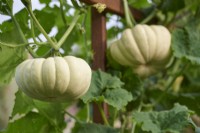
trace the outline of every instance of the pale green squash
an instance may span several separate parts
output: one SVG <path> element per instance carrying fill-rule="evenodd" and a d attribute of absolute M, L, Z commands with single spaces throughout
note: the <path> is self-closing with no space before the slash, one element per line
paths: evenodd
<path fill-rule="evenodd" d="M 80 97 L 86 93 L 87 92 L 90 85 L 91 79 L 91 69 L 87 63 L 82 59 L 71 56 L 68 56 L 64 57 L 50 57 L 46 59 L 42 58 L 33 59 L 29 59 L 23 62 L 17 67 L 16 72 L 15 78 L 17 83 L 19 87 L 24 93 L 33 98 L 44 101 L 55 102 L 64 102 L 70 100 L 74 100 Z"/>
<path fill-rule="evenodd" d="M 126 29 L 124 30 L 120 39 L 112 43 L 110 47 L 110 52 L 113 59 L 120 64 L 125 66 L 129 66 L 133 68 L 133 72 L 137 74 L 142 77 L 146 77 L 160 71 L 161 70 L 166 67 L 171 57 L 171 53 L 170 49 L 171 43 L 171 35 L 167 28 L 163 26 L 159 25 L 153 25 L 149 26 L 144 24 L 139 24 L 134 27 L 135 28 L 130 29 Z"/>

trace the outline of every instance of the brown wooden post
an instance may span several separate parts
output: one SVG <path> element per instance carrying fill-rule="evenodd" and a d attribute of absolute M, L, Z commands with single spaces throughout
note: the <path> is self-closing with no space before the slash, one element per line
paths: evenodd
<path fill-rule="evenodd" d="M 91 25 L 92 25 L 91 30 L 92 43 L 92 47 L 94 54 L 93 58 L 93 62 L 92 66 L 93 70 L 97 70 L 100 69 L 104 71 L 105 71 L 106 57 L 106 53 L 105 55 L 106 49 L 106 18 L 105 14 L 100 13 L 99 14 L 95 8 L 92 8 L 92 13 L 91 20 L 92 18 Z"/>
<path fill-rule="evenodd" d="M 92 14 L 91 19 L 92 19 L 91 23 L 92 25 L 91 29 L 92 43 L 92 48 L 94 53 L 93 60 L 92 69 L 95 70 L 101 69 L 101 70 L 105 71 L 106 61 L 106 18 L 105 14 L 102 14 L 98 13 L 96 9 L 92 8 Z M 99 123 L 103 123 L 103 121 L 97 105 L 95 104 L 93 104 L 93 118 L 94 122 Z M 103 108 L 106 115 L 108 116 L 108 109 L 106 104 L 102 104 Z"/>
<path fill-rule="evenodd" d="M 106 4 L 106 8 L 104 12 L 104 13 L 98 13 L 96 9 L 92 8 L 92 14 L 91 21 L 92 25 L 91 30 L 92 42 L 92 46 L 94 54 L 92 68 L 94 70 L 102 69 L 101 70 L 105 71 L 106 67 L 106 18 L 105 13 L 107 12 L 113 13 L 119 15 L 123 17 L 124 15 L 124 10 L 122 0 L 79 0 L 87 4 L 92 5 L 98 3 Z M 100 113 L 97 105 L 95 104 L 93 104 L 93 119 L 95 123 L 103 123 L 103 120 Z M 141 19 L 143 15 L 142 14 L 141 12 L 135 9 L 131 8 L 132 13 L 135 19 L 136 20 L 137 20 Z M 108 106 L 104 103 L 102 106 L 107 117 L 108 117 Z"/>

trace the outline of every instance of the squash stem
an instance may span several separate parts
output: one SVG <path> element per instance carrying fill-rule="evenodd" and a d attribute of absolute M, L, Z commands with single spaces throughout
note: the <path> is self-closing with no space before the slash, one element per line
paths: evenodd
<path fill-rule="evenodd" d="M 137 123 L 138 122 L 134 121 L 133 122 L 131 130 L 131 133 L 135 133 L 135 130 Z M 143 104 L 143 102 L 140 102 L 140 104 L 137 110 L 137 112 L 141 112 Z"/>
<path fill-rule="evenodd" d="M 34 19 L 30 18 L 31 27 L 31 31 L 32 37 L 33 40 L 36 45 L 46 45 L 50 43 L 46 42 L 42 42 L 40 39 L 41 42 L 38 42 L 36 39 L 34 28 L 34 25 L 33 20 Z"/>
<path fill-rule="evenodd" d="M 60 9 L 63 22 L 66 28 L 67 28 L 67 22 L 65 16 L 64 10 L 63 9 L 64 5 L 63 4 L 63 0 L 59 0 L 60 4 Z"/>
<path fill-rule="evenodd" d="M 40 31 L 45 37 L 51 46 L 53 48 L 57 50 L 58 48 L 51 38 L 50 38 L 46 32 L 40 24 L 36 17 L 35 16 L 32 10 L 31 5 L 27 5 L 27 9 L 31 17 L 35 23 L 37 27 Z"/>
<path fill-rule="evenodd" d="M 23 32 L 21 28 L 14 15 L 12 14 L 11 13 L 11 17 L 14 22 L 15 26 L 17 29 L 19 33 L 19 34 L 21 37 L 24 43 L 28 43 L 28 41 L 27 41 Z M 29 45 L 25 48 L 28 50 L 32 57 L 36 58 L 39 57 L 31 48 Z"/>
<path fill-rule="evenodd" d="M 133 22 L 133 17 L 131 18 L 132 15 L 131 15 L 128 4 L 127 0 L 123 0 L 124 7 L 125 17 L 127 25 L 129 28 L 133 28 L 134 26 L 132 20 Z"/>
<path fill-rule="evenodd" d="M 86 104 L 87 110 L 87 117 L 86 121 L 87 123 L 90 122 L 91 118 L 90 120 L 90 104 L 88 103 Z"/>
<path fill-rule="evenodd" d="M 110 126 L 110 125 L 106 117 L 104 112 L 100 103 L 97 103 L 99 110 L 105 124 L 105 125 Z"/>
<path fill-rule="evenodd" d="M 79 123 L 84 123 L 81 121 L 77 118 L 68 112 L 66 110 L 65 113 L 75 120 L 75 121 Z"/>
<path fill-rule="evenodd" d="M 80 11 L 78 11 L 76 15 L 75 13 L 75 16 L 67 30 L 59 41 L 58 41 L 56 49 L 57 50 L 60 48 L 67 38 L 72 31 L 76 24 L 80 16 Z"/>
<path fill-rule="evenodd" d="M 3 42 L 0 41 L 0 45 L 1 45 L 13 48 L 26 46 L 30 44 L 31 43 L 18 44 L 19 45 L 11 44 L 10 44 Z"/>
<path fill-rule="evenodd" d="M 140 22 L 140 24 L 145 24 L 149 22 L 156 14 L 158 11 L 158 9 L 156 7 L 147 17 Z"/>
<path fill-rule="evenodd" d="M 114 111 L 113 122 L 112 124 L 114 128 L 115 120 L 117 119 L 118 113 L 118 111 L 115 107 Z"/>
<path fill-rule="evenodd" d="M 154 106 L 162 100 L 167 94 L 167 92 L 169 92 L 171 88 L 172 85 L 176 79 L 185 69 L 185 67 L 186 69 L 189 63 L 187 61 L 180 69 L 180 66 L 182 62 L 181 60 L 177 60 L 175 63 L 174 68 L 173 66 L 172 74 L 168 79 L 166 82 L 165 89 L 165 93 L 164 93 L 158 97 L 153 105 L 154 105 Z"/>

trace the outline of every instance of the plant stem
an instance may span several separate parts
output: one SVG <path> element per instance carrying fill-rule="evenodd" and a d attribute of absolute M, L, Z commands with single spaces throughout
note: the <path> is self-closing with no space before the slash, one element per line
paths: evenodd
<path fill-rule="evenodd" d="M 165 87 L 165 91 L 167 91 L 168 92 L 170 88 L 176 79 L 183 71 L 186 67 L 188 65 L 184 65 L 181 69 L 180 66 L 182 62 L 181 60 L 176 60 L 175 64 L 172 71 L 172 74 L 167 81 Z"/>
<path fill-rule="evenodd" d="M 186 64 L 184 66 L 183 65 L 181 69 L 180 66 L 182 62 L 180 59 L 178 60 L 176 60 L 175 64 L 172 71 L 172 75 L 170 76 L 166 82 L 165 87 L 165 93 L 164 93 L 158 97 L 154 104 L 153 104 L 154 106 L 162 100 L 167 94 L 167 91 L 168 93 L 172 85 L 176 79 L 185 69 L 189 63 L 187 61 Z"/>
<path fill-rule="evenodd" d="M 66 28 L 67 28 L 67 23 L 64 12 L 63 7 L 64 7 L 63 4 L 63 0 L 59 0 L 60 2 L 60 9 L 63 22 Z"/>
<path fill-rule="evenodd" d="M 33 20 L 34 19 L 30 18 L 31 27 L 31 31 L 32 37 L 35 43 L 37 43 L 37 41 L 35 37 L 35 33 L 34 28 Z"/>
<path fill-rule="evenodd" d="M 156 7 L 144 20 L 139 23 L 141 24 L 145 24 L 149 22 L 156 14 L 158 11 L 158 9 Z"/>
<path fill-rule="evenodd" d="M 71 114 L 69 112 L 65 111 L 65 113 L 75 120 L 76 122 L 81 123 L 83 122 L 81 121 Z"/>
<path fill-rule="evenodd" d="M 34 28 L 34 25 L 33 20 L 34 19 L 30 18 L 31 26 L 31 32 L 33 40 L 36 45 L 40 45 L 49 44 L 47 42 L 43 42 L 40 40 L 42 42 L 38 42 L 36 39 Z"/>
<path fill-rule="evenodd" d="M 135 131 L 135 129 L 137 122 L 134 121 L 132 125 L 131 132 L 132 133 L 136 132 Z M 140 112 L 142 108 L 143 104 L 143 102 L 141 102 L 138 108 L 137 112 Z"/>
<path fill-rule="evenodd" d="M 30 46 L 27 46 L 26 48 L 30 54 L 33 58 L 39 58 L 39 56 L 34 52 Z"/>
<path fill-rule="evenodd" d="M 98 107 L 104 122 L 107 126 L 111 126 L 110 125 L 106 117 L 104 112 L 100 103 L 97 103 Z"/>
<path fill-rule="evenodd" d="M 40 31 L 45 37 L 51 46 L 53 48 L 57 50 L 60 48 L 56 46 L 56 45 L 48 35 L 41 25 L 40 24 L 34 14 L 30 5 L 28 5 L 27 8 L 30 15 L 35 23 L 37 27 Z"/>
<path fill-rule="evenodd" d="M 121 128 L 121 133 L 124 133 L 125 128 L 127 123 L 127 119 L 126 116 L 122 116 L 123 118 L 123 122 Z"/>
<path fill-rule="evenodd" d="M 67 38 L 68 37 L 72 30 L 75 26 L 80 16 L 80 12 L 79 10 L 77 14 L 75 14 L 75 16 L 67 30 L 59 41 L 58 41 L 56 49 L 57 50 L 60 48 Z"/>
<path fill-rule="evenodd" d="M 30 44 L 31 43 L 29 43 L 25 44 L 27 43 L 23 44 L 17 44 L 19 45 L 12 44 L 8 44 L 4 42 L 1 42 L 0 40 L 0 45 L 1 45 L 13 48 L 26 46 Z"/>
<path fill-rule="evenodd" d="M 125 17 L 127 25 L 129 28 L 133 28 L 134 26 L 132 21 L 131 20 L 130 14 L 131 16 L 130 12 L 127 0 L 123 0 L 124 8 L 125 13 Z"/>
<path fill-rule="evenodd" d="M 16 20 L 15 16 L 11 14 L 11 17 L 14 22 L 15 25 L 24 43 L 28 43 L 28 41 L 27 41 L 23 32 L 24 31 L 22 31 L 20 26 Z M 31 48 L 32 47 L 28 46 L 26 47 L 29 52 L 30 53 L 32 57 L 36 58 L 39 57 Z"/>
<path fill-rule="evenodd" d="M 118 111 L 115 107 L 113 119 L 113 123 L 112 123 L 114 127 L 115 121 L 116 120 L 118 113 Z"/>
<path fill-rule="evenodd" d="M 24 33 L 22 31 L 20 26 L 16 20 L 16 18 L 12 15 L 11 14 L 12 20 L 13 20 L 16 27 L 24 43 L 28 43 L 28 42 L 25 37 Z"/>
<path fill-rule="evenodd" d="M 87 123 L 90 122 L 91 118 L 90 120 L 90 104 L 88 103 L 86 104 L 87 110 L 87 117 L 86 121 Z"/>

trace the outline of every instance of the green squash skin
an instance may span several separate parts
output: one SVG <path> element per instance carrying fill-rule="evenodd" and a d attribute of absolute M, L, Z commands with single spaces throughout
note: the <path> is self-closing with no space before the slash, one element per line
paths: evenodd
<path fill-rule="evenodd" d="M 29 59 L 23 62 L 17 67 L 15 75 L 15 79 L 19 87 L 24 93 L 33 98 L 38 100 L 50 102 L 65 102 L 78 99 L 88 91 L 90 85 L 92 73 L 90 66 L 82 59 L 71 56 L 67 56 L 65 57 L 50 57 L 46 59 L 42 58 L 33 59 Z"/>
<path fill-rule="evenodd" d="M 110 52 L 113 59 L 117 62 L 122 65 L 131 67 L 132 68 L 134 73 L 138 74 L 138 76 L 143 77 L 147 77 L 156 73 L 160 71 L 165 68 L 169 62 L 171 58 L 171 35 L 167 28 L 163 26 L 159 25 L 153 25 L 149 26 L 144 24 L 139 24 L 134 27 L 135 28 L 129 29 L 125 29 L 122 33 L 122 34 L 121 38 L 110 45 Z"/>

